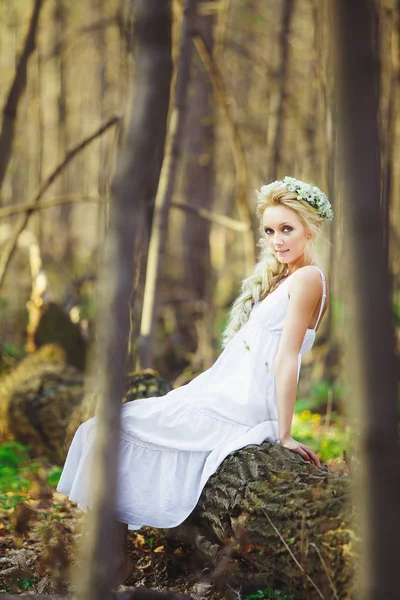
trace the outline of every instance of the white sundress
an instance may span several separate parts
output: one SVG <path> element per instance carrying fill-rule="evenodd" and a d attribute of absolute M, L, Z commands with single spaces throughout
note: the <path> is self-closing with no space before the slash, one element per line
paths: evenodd
<path fill-rule="evenodd" d="M 266 440 L 272 443 L 279 443 L 277 400 L 273 367 L 289 303 L 288 288 L 289 276 L 272 292 L 254 307 L 247 322 L 231 340 L 212 366 L 189 383 L 160 397 L 140 399 L 121 406 L 121 431 L 117 499 L 117 518 L 131 529 L 139 529 L 145 525 L 161 528 L 171 528 L 183 522 L 196 506 L 204 486 L 209 478 L 229 454 L 251 444 L 260 444 Z M 70 447 L 57 490 L 65 494 L 84 511 L 92 506 L 92 500 L 90 479 L 96 416 L 78 427 Z M 298 379 L 302 356 L 312 348 L 326 298 L 326 280 L 322 271 L 316 267 L 321 272 L 323 292 L 319 314 L 314 329 L 307 329 L 298 359 Z"/>

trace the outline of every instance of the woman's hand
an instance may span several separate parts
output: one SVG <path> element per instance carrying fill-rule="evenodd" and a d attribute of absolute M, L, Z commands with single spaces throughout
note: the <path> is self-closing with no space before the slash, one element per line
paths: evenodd
<path fill-rule="evenodd" d="M 320 461 L 318 457 L 311 448 L 302 443 L 298 442 L 289 436 L 280 440 L 280 444 L 284 447 L 299 454 L 307 461 L 311 461 L 319 467 L 321 466 Z"/>

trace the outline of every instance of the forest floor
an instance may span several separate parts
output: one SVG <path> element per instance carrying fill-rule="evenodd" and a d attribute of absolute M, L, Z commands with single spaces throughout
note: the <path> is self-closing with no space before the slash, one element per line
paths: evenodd
<path fill-rule="evenodd" d="M 46 498 L 36 499 L 31 493 L 12 506 L 0 509 L 0 593 L 13 594 L 73 594 L 73 588 L 70 582 L 72 568 L 78 561 L 77 550 L 75 544 L 81 538 L 84 514 L 62 494 L 54 492 Z M 135 564 L 134 571 L 126 585 L 130 587 L 144 586 L 152 589 L 182 592 L 197 598 L 219 598 L 220 594 L 207 581 L 207 566 L 198 567 L 194 562 L 190 548 L 167 539 L 166 531 L 145 527 L 139 532 L 130 531 L 128 537 L 128 551 Z"/>
<path fill-rule="evenodd" d="M 79 561 L 77 549 L 83 534 L 85 514 L 65 496 L 55 491 L 61 469 L 50 464 L 44 459 L 30 459 L 26 448 L 15 441 L 0 445 L 0 594 L 52 594 L 71 595 L 75 592 L 71 582 L 71 573 Z M 144 587 L 160 591 L 172 591 L 184 593 L 196 600 L 216 600 L 226 596 L 221 572 L 216 579 L 220 587 L 211 582 L 213 574 L 213 566 L 204 562 L 195 546 L 182 545 L 168 534 L 168 530 L 144 527 L 139 531 L 130 531 L 128 537 L 128 551 L 134 562 L 134 571 L 126 585 L 130 587 Z M 297 597 L 285 595 L 278 590 L 267 588 L 246 596 L 239 590 L 231 590 L 231 598 L 247 600 L 302 600 Z M 343 469 L 343 460 L 333 459 L 328 466 L 329 470 L 336 471 Z"/>

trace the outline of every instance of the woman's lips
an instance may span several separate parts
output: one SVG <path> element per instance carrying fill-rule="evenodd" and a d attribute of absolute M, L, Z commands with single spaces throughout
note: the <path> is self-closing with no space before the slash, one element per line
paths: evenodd
<path fill-rule="evenodd" d="M 276 252 L 280 254 L 286 253 L 288 250 L 277 250 Z"/>

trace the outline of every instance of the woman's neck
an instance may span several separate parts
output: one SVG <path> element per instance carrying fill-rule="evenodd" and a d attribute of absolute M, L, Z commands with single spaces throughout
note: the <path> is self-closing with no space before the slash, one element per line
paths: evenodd
<path fill-rule="evenodd" d="M 316 260 L 312 260 L 311 262 L 305 262 L 305 261 L 300 263 L 290 264 L 287 265 L 287 269 L 285 272 L 284 277 L 286 277 L 292 274 L 297 270 L 305 266 L 314 265 L 316 265 Z"/>

